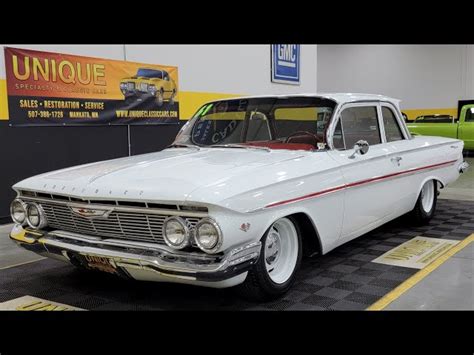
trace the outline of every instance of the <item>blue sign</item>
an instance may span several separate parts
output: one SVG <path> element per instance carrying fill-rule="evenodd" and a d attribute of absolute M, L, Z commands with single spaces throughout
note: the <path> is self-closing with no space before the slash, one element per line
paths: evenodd
<path fill-rule="evenodd" d="M 272 82 L 299 85 L 300 83 L 300 45 L 286 44 L 277 44 L 271 46 L 272 50 Z"/>

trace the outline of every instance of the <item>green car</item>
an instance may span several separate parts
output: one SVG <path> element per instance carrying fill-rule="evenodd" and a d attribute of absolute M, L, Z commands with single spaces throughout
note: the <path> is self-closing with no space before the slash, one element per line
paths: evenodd
<path fill-rule="evenodd" d="M 461 110 L 460 116 L 458 120 L 439 115 L 427 116 L 418 117 L 413 123 L 406 124 L 412 135 L 416 135 L 439 136 L 451 138 L 456 138 L 464 141 L 464 150 L 474 150 L 474 105 L 464 105 Z"/>

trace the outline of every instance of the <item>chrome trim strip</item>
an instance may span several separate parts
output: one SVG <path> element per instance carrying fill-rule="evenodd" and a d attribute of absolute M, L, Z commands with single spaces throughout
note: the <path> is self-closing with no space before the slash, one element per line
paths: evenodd
<path fill-rule="evenodd" d="M 23 196 L 21 200 L 28 201 L 50 203 L 52 203 L 70 207 L 81 208 L 89 208 L 96 209 L 109 210 L 121 212 L 130 212 L 151 214 L 162 215 L 169 215 L 187 217 L 195 217 L 200 218 L 207 217 L 209 213 L 203 212 L 197 212 L 182 210 L 155 209 L 151 208 L 137 207 L 138 208 L 120 206 L 95 204 L 64 201 L 62 200 L 47 199 L 35 197 Z"/>
<path fill-rule="evenodd" d="M 154 252 L 155 251 L 167 253 L 180 257 L 191 257 L 194 259 L 216 259 L 222 256 L 215 254 L 211 258 L 210 255 L 195 251 L 189 252 L 185 252 L 173 249 L 164 244 L 159 244 L 155 243 L 134 241 L 115 239 L 112 238 L 104 239 L 97 237 L 83 235 L 76 233 L 58 230 L 47 233 L 50 236 L 67 239 L 88 243 L 92 243 L 103 246 L 110 246 L 124 248 L 137 249 Z M 28 229 L 26 233 L 31 233 Z"/>

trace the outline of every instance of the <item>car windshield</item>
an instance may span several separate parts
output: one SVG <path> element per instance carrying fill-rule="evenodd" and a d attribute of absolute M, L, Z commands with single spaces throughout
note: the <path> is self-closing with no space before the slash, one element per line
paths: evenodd
<path fill-rule="evenodd" d="M 162 79 L 163 76 L 162 71 L 158 70 L 148 69 L 140 68 L 142 69 L 138 69 L 137 74 L 136 76 L 138 77 L 157 78 Z"/>
<path fill-rule="evenodd" d="M 238 99 L 213 102 L 202 106 L 178 135 L 174 145 L 192 145 L 212 147 L 243 148 L 241 147 L 253 148 L 260 147 L 268 149 L 299 149 L 308 150 L 325 148 L 326 138 L 326 129 L 333 113 L 336 104 L 333 100 L 315 97 L 274 97 L 272 98 L 260 98 Z"/>

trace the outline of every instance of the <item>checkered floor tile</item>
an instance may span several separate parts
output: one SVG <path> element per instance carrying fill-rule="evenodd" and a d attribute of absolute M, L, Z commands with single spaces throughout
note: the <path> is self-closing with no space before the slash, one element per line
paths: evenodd
<path fill-rule="evenodd" d="M 179 309 L 222 310 L 363 310 L 383 296 L 419 270 L 373 263 L 371 261 L 391 249 L 417 236 L 462 240 L 474 232 L 474 203 L 454 200 L 439 200 L 436 215 L 428 226 L 414 227 L 404 218 L 398 219 L 334 250 L 326 255 L 304 260 L 295 284 L 291 291 L 279 300 L 267 303 L 252 303 L 241 300 L 232 289 L 217 290 L 183 285 L 140 282 L 131 280 L 124 280 L 100 273 L 83 272 L 61 262 L 48 259 L 34 263 L 0 271 L 0 302 L 26 295 L 34 296 L 69 305 L 92 310 L 175 310 Z"/>

